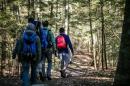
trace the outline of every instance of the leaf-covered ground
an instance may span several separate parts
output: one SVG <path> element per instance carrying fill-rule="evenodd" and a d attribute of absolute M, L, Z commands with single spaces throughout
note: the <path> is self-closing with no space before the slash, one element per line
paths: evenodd
<path fill-rule="evenodd" d="M 45 85 L 46 86 L 112 86 L 113 79 L 114 75 L 114 71 L 109 69 L 110 70 L 101 71 L 103 70 L 97 70 L 99 71 L 93 70 L 95 69 L 91 66 L 92 62 L 92 58 L 91 60 L 90 56 L 84 55 L 75 55 L 73 59 L 73 63 L 69 65 L 67 72 L 68 76 L 67 78 L 62 78 L 60 77 L 60 73 L 58 67 L 59 69 L 59 65 L 55 65 L 55 66 L 52 71 L 52 78 L 54 78 L 50 81 L 47 81 L 43 82 L 39 81 L 39 83 L 41 83 Z M 15 76 L 11 77 L 12 76 L 7 76 L 5 77 L 0 77 L 0 86 L 19 86 L 21 85 L 21 81 L 20 81 L 19 77 Z M 58 61 L 55 62 L 58 63 Z"/>

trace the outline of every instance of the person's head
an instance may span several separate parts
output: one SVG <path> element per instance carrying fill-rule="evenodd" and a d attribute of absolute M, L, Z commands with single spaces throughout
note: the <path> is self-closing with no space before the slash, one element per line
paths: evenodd
<path fill-rule="evenodd" d="M 31 30 L 35 31 L 35 25 L 31 23 L 29 23 L 26 29 L 29 30 Z"/>
<path fill-rule="evenodd" d="M 37 20 L 36 21 L 35 19 L 34 24 L 36 27 L 36 29 L 39 29 L 41 26 L 41 22 Z"/>
<path fill-rule="evenodd" d="M 62 26 L 59 30 L 59 33 L 64 33 L 65 31 L 65 30 Z"/>
<path fill-rule="evenodd" d="M 33 23 L 34 22 L 34 18 L 30 17 L 29 19 L 28 17 L 28 23 Z"/>
<path fill-rule="evenodd" d="M 43 27 L 48 27 L 49 23 L 47 20 L 42 22 Z"/>

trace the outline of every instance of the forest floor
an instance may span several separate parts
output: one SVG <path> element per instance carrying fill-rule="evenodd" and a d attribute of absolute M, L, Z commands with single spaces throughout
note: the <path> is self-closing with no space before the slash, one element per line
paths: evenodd
<path fill-rule="evenodd" d="M 95 70 L 94 67 L 91 66 L 92 62 L 92 60 L 89 55 L 85 54 L 87 55 L 83 55 L 79 54 L 81 55 L 76 55 L 74 56 L 72 62 L 73 60 L 73 63 L 69 65 L 68 69 L 67 70 L 68 77 L 66 78 L 61 78 L 60 75 L 59 68 L 58 70 L 59 65 L 55 66 L 52 71 L 52 79 L 51 81 L 39 82 L 39 84 L 45 84 L 43 85 L 33 85 L 36 86 L 112 86 L 113 79 L 115 71 L 110 69 L 106 70 L 102 71 L 104 70 Z M 14 77 L 8 76 L 4 77 L 0 77 L 0 86 L 20 86 L 21 82 L 18 76 L 12 76 Z"/>

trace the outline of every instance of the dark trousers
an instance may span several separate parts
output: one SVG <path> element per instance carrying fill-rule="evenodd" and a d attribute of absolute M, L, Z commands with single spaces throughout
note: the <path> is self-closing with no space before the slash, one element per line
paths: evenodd
<path fill-rule="evenodd" d="M 52 65 L 52 52 L 50 51 L 45 51 L 47 52 L 42 52 L 42 56 L 41 61 L 43 65 L 42 64 L 42 69 L 43 77 L 51 77 L 51 73 Z M 47 65 L 48 63 L 47 68 L 46 70 L 45 63 L 47 59 Z"/>
<path fill-rule="evenodd" d="M 37 64 L 35 62 L 31 62 L 23 61 L 22 64 L 22 73 L 21 74 L 22 86 L 30 86 L 30 81 L 31 79 L 31 82 L 35 83 L 36 79 L 36 68 Z M 31 69 L 31 77 L 30 79 L 29 71 L 30 67 Z"/>

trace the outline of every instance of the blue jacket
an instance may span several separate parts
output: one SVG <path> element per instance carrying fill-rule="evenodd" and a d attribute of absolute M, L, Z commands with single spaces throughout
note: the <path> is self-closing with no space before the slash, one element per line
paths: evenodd
<path fill-rule="evenodd" d="M 65 39 L 65 41 L 68 47 L 67 47 L 63 49 L 60 49 L 56 48 L 58 49 L 58 53 L 64 53 L 62 52 L 69 53 L 68 46 L 73 54 L 73 47 L 69 36 L 63 33 L 60 33 L 60 35 L 62 35 Z M 57 36 L 58 37 L 57 35 L 56 40 L 57 40 Z M 56 42 L 57 45 L 57 41 Z"/>

